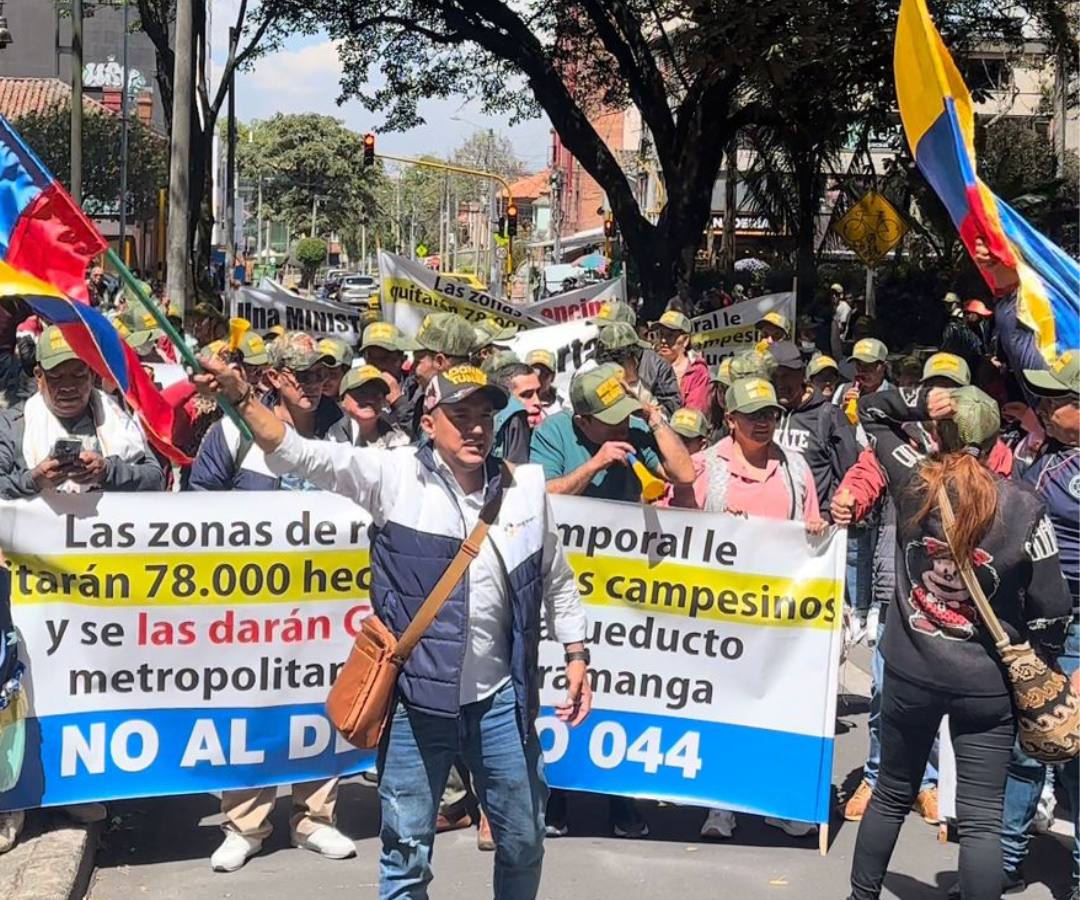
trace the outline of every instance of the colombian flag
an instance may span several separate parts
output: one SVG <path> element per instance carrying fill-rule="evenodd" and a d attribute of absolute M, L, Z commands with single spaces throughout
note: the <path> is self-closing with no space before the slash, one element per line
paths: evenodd
<path fill-rule="evenodd" d="M 43 319 L 59 326 L 75 353 L 99 375 L 115 381 L 141 420 L 151 443 L 172 461 L 185 465 L 190 460 L 171 443 L 173 412 L 144 371 L 138 357 L 106 318 L 89 306 L 85 272 L 90 260 L 108 248 L 99 232 L 2 115 L 0 118 L 0 303 L 5 298 L 21 298 Z"/>
<path fill-rule="evenodd" d="M 1020 281 L 1017 307 L 1020 320 L 1034 332 L 1039 349 L 1049 363 L 1066 350 L 1080 347 L 1080 265 L 991 192 L 977 176 L 974 143 L 974 113 L 971 97 L 961 76 L 928 13 L 925 0 L 902 0 L 894 49 L 894 69 L 899 108 L 909 145 L 919 168 L 944 203 L 968 251 L 974 256 L 976 238 L 983 238 L 993 255 L 1017 271 Z M 990 283 L 996 292 L 1001 286 Z"/>

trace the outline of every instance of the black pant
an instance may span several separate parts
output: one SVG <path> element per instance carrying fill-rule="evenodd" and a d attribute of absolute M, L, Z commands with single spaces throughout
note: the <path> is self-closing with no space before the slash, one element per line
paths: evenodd
<path fill-rule="evenodd" d="M 965 900 L 1000 900 L 1002 883 L 1001 828 L 1007 770 L 1015 737 L 1015 725 L 1010 697 L 965 697 L 932 690 L 913 683 L 890 669 L 884 681 L 881 712 L 881 763 L 877 784 L 859 830 L 852 864 L 852 900 L 878 900 L 885 874 L 902 824 L 917 795 L 930 751 L 944 715 L 948 715 L 957 769 L 957 806 L 960 883 Z"/>

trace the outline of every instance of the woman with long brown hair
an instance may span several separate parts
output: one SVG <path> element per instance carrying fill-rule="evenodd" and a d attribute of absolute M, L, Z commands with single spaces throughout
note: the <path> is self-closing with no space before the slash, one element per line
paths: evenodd
<path fill-rule="evenodd" d="M 1061 572 L 1056 541 L 1043 501 L 1029 487 L 997 477 L 985 465 L 1001 426 L 997 404 L 981 390 L 969 388 L 877 392 L 859 398 L 859 416 L 886 474 L 897 512 L 896 595 L 880 647 L 887 672 L 882 694 L 882 754 L 878 783 L 860 827 L 853 860 L 851 900 L 877 900 L 900 827 L 919 790 L 926 762 L 943 716 L 948 715 L 957 765 L 957 813 L 960 843 L 960 886 L 964 900 L 999 900 L 1002 888 L 1001 824 L 1006 776 L 1016 731 L 1010 687 L 996 653 L 960 575 L 957 558 L 969 560 L 982 589 L 1013 640 L 1028 640 L 1051 651 L 1061 644 L 1072 608 Z M 936 447 L 928 458 L 913 450 L 903 427 L 927 422 Z M 943 487 L 957 518 L 946 539 L 937 497 Z"/>

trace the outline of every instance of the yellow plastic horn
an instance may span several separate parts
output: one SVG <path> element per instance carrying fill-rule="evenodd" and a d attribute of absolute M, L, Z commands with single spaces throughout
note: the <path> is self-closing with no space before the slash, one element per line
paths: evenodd
<path fill-rule="evenodd" d="M 667 490 L 667 483 L 653 474 L 644 463 L 639 460 L 635 454 L 628 454 L 629 461 L 642 486 L 641 496 L 645 502 L 652 503 L 663 497 Z"/>
<path fill-rule="evenodd" d="M 241 318 L 232 318 L 230 321 L 230 331 L 229 348 L 230 352 L 234 353 L 238 351 L 244 336 L 251 328 L 251 324 L 248 320 Z"/>

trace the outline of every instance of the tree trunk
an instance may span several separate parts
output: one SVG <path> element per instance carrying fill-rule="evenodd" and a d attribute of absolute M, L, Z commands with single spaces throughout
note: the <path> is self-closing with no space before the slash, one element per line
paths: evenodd
<path fill-rule="evenodd" d="M 818 169 L 813 154 L 800 154 L 794 162 L 798 213 L 796 243 L 797 304 L 800 309 L 807 309 L 813 301 L 817 285 L 817 264 L 816 243 L 817 219 L 820 206 Z"/>
<path fill-rule="evenodd" d="M 738 143 L 737 137 L 733 136 L 725 149 L 725 200 L 720 269 L 730 276 L 733 272 L 736 259 L 736 250 L 735 246 L 737 219 Z"/>

